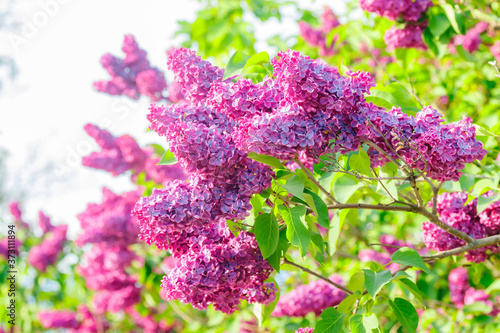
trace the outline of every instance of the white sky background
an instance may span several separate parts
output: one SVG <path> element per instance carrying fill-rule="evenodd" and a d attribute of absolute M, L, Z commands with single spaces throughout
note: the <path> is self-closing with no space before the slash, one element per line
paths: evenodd
<path fill-rule="evenodd" d="M 0 146 L 9 150 L 8 167 L 8 191 L 18 200 L 22 190 L 27 192 L 22 201 L 24 219 L 33 224 L 38 224 L 38 210 L 45 210 L 55 224 L 68 223 L 73 236 L 80 227 L 76 215 L 84 210 L 88 202 L 101 202 L 101 186 L 106 186 L 117 192 L 134 189 L 126 175 L 112 177 L 105 172 L 81 166 L 81 157 L 98 148 L 82 129 L 87 122 L 107 127 L 116 136 L 128 133 L 138 140 L 141 146 L 147 143 L 163 141 L 153 132 L 146 132 L 148 102 L 146 98 L 136 101 L 95 92 L 92 87 L 92 81 L 109 78 L 99 63 L 100 55 L 109 52 L 122 58 L 121 46 L 124 34 L 133 33 L 141 48 L 145 49 L 152 64 L 166 71 L 165 49 L 180 42 L 171 38 L 178 28 L 176 20 L 193 20 L 200 5 L 197 0 L 105 0 L 23 0 L 14 3 L 12 16 L 19 24 L 16 30 L 0 30 L 0 55 L 9 55 L 14 59 L 19 71 L 13 84 L 5 83 L 0 93 Z M 268 51 L 264 40 L 276 34 L 286 36 L 298 34 L 298 26 L 293 12 L 284 12 L 288 15 L 281 24 L 275 20 L 265 24 L 255 20 L 256 36 L 258 40 L 257 51 Z M 319 16 L 324 5 L 330 5 L 336 13 L 343 13 L 345 9 L 344 0 L 299 0 L 300 6 L 315 11 Z M 3 211 L 0 216 L 10 222 L 10 216 Z M 44 4 L 53 3 L 49 10 L 44 10 Z M 0 203 L 0 209 L 5 209 L 5 203 Z M 0 7 L 6 0 L 0 0 Z"/>

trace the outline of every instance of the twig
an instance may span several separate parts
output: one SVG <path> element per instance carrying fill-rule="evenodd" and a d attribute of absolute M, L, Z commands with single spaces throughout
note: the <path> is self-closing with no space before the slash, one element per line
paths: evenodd
<path fill-rule="evenodd" d="M 336 283 L 325 277 L 307 268 L 290 261 L 288 259 L 284 258 L 283 259 L 283 263 L 296 267 L 310 274 L 315 276 L 320 279 L 334 286 L 339 289 L 343 290 L 345 292 L 350 295 L 354 293 L 342 285 Z"/>
<path fill-rule="evenodd" d="M 440 252 L 436 254 L 427 256 L 422 256 L 423 261 L 432 261 L 445 258 L 454 255 L 460 254 L 464 252 L 492 245 L 500 244 L 500 235 L 496 235 L 488 237 L 485 238 L 477 239 L 467 245 L 450 250 Z"/>
<path fill-rule="evenodd" d="M 338 203 L 338 202 L 331 193 L 321 186 L 309 169 L 308 169 L 302 164 L 298 158 L 292 160 L 304 171 L 311 182 L 312 182 L 334 203 Z"/>

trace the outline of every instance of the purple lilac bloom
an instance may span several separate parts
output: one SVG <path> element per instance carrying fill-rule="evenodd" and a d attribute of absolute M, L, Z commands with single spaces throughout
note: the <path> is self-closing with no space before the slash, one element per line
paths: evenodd
<path fill-rule="evenodd" d="M 43 328 L 48 329 L 66 328 L 71 329 L 78 328 L 80 324 L 77 318 L 77 312 L 64 311 L 46 310 L 42 310 L 38 312 L 38 318 Z"/>
<path fill-rule="evenodd" d="M 94 82 L 94 87 L 97 91 L 106 93 L 112 95 L 124 95 L 137 100 L 141 94 L 150 98 L 153 102 L 162 99 L 162 92 L 166 86 L 164 74 L 156 68 L 152 67 L 147 59 L 147 54 L 145 50 L 140 49 L 133 35 L 125 35 L 122 50 L 125 54 L 125 59 L 118 58 L 108 53 L 102 56 L 100 62 L 103 67 L 111 76 L 111 80 L 98 81 Z"/>
<path fill-rule="evenodd" d="M 425 29 L 425 25 L 413 25 L 407 24 L 403 29 L 399 29 L 394 26 L 385 32 L 384 36 L 384 40 L 389 50 L 393 50 L 397 48 L 412 48 L 427 49 L 427 47 L 423 40 L 422 35 Z"/>
<path fill-rule="evenodd" d="M 294 333 L 311 333 L 315 331 L 313 330 L 315 329 L 311 328 L 305 327 L 307 328 L 300 328 Z"/>
<path fill-rule="evenodd" d="M 500 40 L 498 41 L 497 41 L 492 45 L 490 49 L 493 56 L 497 62 L 498 63 L 500 63 Z M 498 157 L 497 160 L 500 160 Z M 500 154 L 499 155 L 500 157 Z"/>
<path fill-rule="evenodd" d="M 44 234 L 53 230 L 54 228 L 54 227 L 50 222 L 50 217 L 46 215 L 41 211 L 39 211 L 39 225 L 42 230 Z"/>
<path fill-rule="evenodd" d="M 429 7 L 433 5 L 431 0 L 359 0 L 360 7 L 366 11 L 375 13 L 379 16 L 385 17 L 391 20 L 400 20 L 400 19 L 411 22 L 415 22 L 420 20 Z"/>
<path fill-rule="evenodd" d="M 19 202 L 15 201 L 9 203 L 9 210 L 14 219 L 14 220 L 18 226 L 24 228 L 28 229 L 29 228 L 29 224 L 23 221 L 22 218 L 22 213 L 19 207 Z"/>
<path fill-rule="evenodd" d="M 301 285 L 295 288 L 291 291 L 281 296 L 272 315 L 278 317 L 286 316 L 303 317 L 312 312 L 319 316 L 324 309 L 338 305 L 345 297 L 345 292 L 322 280 L 315 280 L 305 285 Z M 341 276 L 336 275 L 332 275 L 329 279 L 338 284 L 343 284 L 344 282 Z"/>
<path fill-rule="evenodd" d="M 462 45 L 464 49 L 470 53 L 472 53 L 476 51 L 481 43 L 481 37 L 480 35 L 488 29 L 488 22 L 479 22 L 464 35 L 457 35 L 454 39 L 453 43 L 450 47 L 453 54 L 455 50 L 455 46 Z"/>
<path fill-rule="evenodd" d="M 444 125 L 442 115 L 431 107 L 424 107 L 415 117 L 404 114 L 400 108 L 394 108 L 388 112 L 381 110 L 375 110 L 368 115 L 376 130 L 371 129 L 369 139 L 374 142 L 388 154 L 395 158 L 401 157 L 405 162 L 413 168 L 427 173 L 428 177 L 442 181 L 452 180 L 457 181 L 465 164 L 484 157 L 487 152 L 480 141 L 475 139 L 475 129 L 470 118 L 464 116 L 461 121 Z M 369 149 L 373 166 L 379 166 L 389 160 L 373 149 Z M 387 148 L 386 141 L 393 146 Z M 393 152 L 397 150 L 398 156 Z"/>
<path fill-rule="evenodd" d="M 78 235 L 75 241 L 79 246 L 89 243 L 107 242 L 110 243 L 122 243 L 126 245 L 136 243 L 138 238 L 137 237 L 139 231 L 134 218 L 130 215 L 132 210 L 141 193 L 140 191 L 132 191 L 118 195 L 106 188 L 102 188 L 102 203 L 99 204 L 93 203 L 88 204 L 85 211 L 77 215 L 81 223 L 82 233 Z"/>
<path fill-rule="evenodd" d="M 48 266 L 55 265 L 66 241 L 66 234 L 68 225 L 59 225 L 47 234 L 41 244 L 31 248 L 28 254 L 28 262 L 34 267 L 41 272 L 45 272 Z"/>
<path fill-rule="evenodd" d="M 467 274 L 467 270 L 463 267 L 459 267 L 452 270 L 449 275 L 448 278 L 450 293 L 450 301 L 460 308 L 464 306 L 464 299 L 466 290 L 470 288 L 469 282 L 469 278 Z"/>
<path fill-rule="evenodd" d="M 453 193 L 444 193 L 438 196 L 437 201 L 437 211 L 441 220 L 445 223 L 461 231 L 466 233 L 475 239 L 483 238 L 490 234 L 496 234 L 489 228 L 481 223 L 480 217 L 477 214 L 477 198 L 466 204 L 468 194 L 461 192 L 455 192 Z M 465 245 L 464 241 L 448 233 L 430 222 L 424 222 L 422 227 L 424 242 L 429 249 L 436 251 L 443 251 L 448 250 Z M 488 256 L 488 251 L 495 252 L 499 251 L 500 247 L 496 246 L 489 246 L 487 247 L 469 251 L 465 255 L 466 259 L 473 262 L 483 262 Z"/>

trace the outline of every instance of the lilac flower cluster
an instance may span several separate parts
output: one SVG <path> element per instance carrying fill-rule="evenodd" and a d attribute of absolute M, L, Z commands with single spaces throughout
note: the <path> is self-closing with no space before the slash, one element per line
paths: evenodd
<path fill-rule="evenodd" d="M 97 91 L 106 93 L 112 95 L 124 95 L 137 100 L 141 94 L 150 98 L 153 103 L 164 98 L 162 92 L 166 87 L 165 74 L 156 68 L 152 67 L 147 59 L 147 54 L 145 50 L 140 49 L 133 35 L 125 35 L 122 51 L 126 54 L 124 59 L 118 58 L 108 53 L 102 56 L 100 62 L 104 69 L 108 72 L 111 77 L 110 81 L 100 81 L 94 82 L 94 87 Z"/>
<path fill-rule="evenodd" d="M 410 22 L 416 22 L 420 20 L 429 7 L 433 5 L 431 0 L 390 0 L 386 1 L 380 0 L 359 0 L 360 7 L 364 10 L 375 13 L 379 16 L 385 17 L 391 20 L 402 20 Z"/>
<path fill-rule="evenodd" d="M 464 49 L 470 53 L 472 53 L 476 51 L 481 43 L 481 34 L 485 32 L 488 28 L 488 22 L 479 22 L 464 35 L 457 35 L 454 40 L 450 42 L 449 48 L 451 53 L 456 53 L 456 46 L 462 45 Z"/>
<path fill-rule="evenodd" d="M 458 267 L 451 271 L 448 278 L 451 302 L 461 309 L 466 305 L 470 305 L 476 302 L 481 302 L 493 308 L 492 310 L 488 315 L 495 317 L 500 311 L 500 306 L 492 302 L 489 295 L 483 290 L 478 290 L 470 286 L 466 268 Z"/>
<path fill-rule="evenodd" d="M 268 263 L 263 260 L 254 237 L 243 232 L 237 237 L 233 236 L 225 223 L 226 219 L 243 219 L 248 213 L 251 195 L 262 191 L 271 184 L 271 169 L 248 158 L 244 152 L 238 149 L 231 134 L 236 123 L 224 113 L 218 112 L 206 100 L 214 83 L 222 84 L 222 70 L 197 57 L 194 52 L 186 49 L 173 49 L 169 51 L 168 64 L 176 76 L 175 83 L 179 84 L 186 99 L 185 103 L 165 107 L 152 105 L 147 119 L 151 122 L 150 128 L 165 137 L 169 147 L 184 168 L 191 173 L 186 183 L 178 180 L 166 183 L 164 189 L 154 189 L 152 195 L 139 200 L 133 212 L 139 223 L 141 236 L 148 244 L 155 243 L 158 248 L 170 250 L 177 259 L 175 266 L 164 278 L 162 285 L 162 297 L 191 303 L 195 308 L 204 309 L 212 303 L 217 309 L 227 313 L 234 312 L 241 299 L 268 304 L 274 299 L 273 285 L 264 283 L 272 270 Z"/>
<path fill-rule="evenodd" d="M 38 317 L 40 322 L 43 328 L 48 329 L 64 328 L 73 329 L 77 328 L 80 325 L 77 319 L 77 315 L 75 312 L 65 311 L 60 311 L 48 310 L 46 311 L 38 311 Z"/>
<path fill-rule="evenodd" d="M 82 158 L 82 164 L 85 166 L 110 172 L 114 176 L 119 175 L 129 170 L 133 171 L 135 175 L 141 172 L 145 172 L 147 180 L 151 179 L 158 183 L 163 183 L 170 180 L 178 179 L 185 180 L 187 177 L 184 170 L 178 165 L 168 166 L 156 165 L 160 160 L 154 153 L 152 149 L 142 149 L 132 137 L 128 135 L 124 135 L 117 138 L 107 131 L 91 124 L 87 124 L 84 128 L 88 135 L 92 137 L 101 148 L 99 152 L 93 152 L 89 155 Z"/>
<path fill-rule="evenodd" d="M 106 188 L 102 188 L 102 203 L 89 203 L 85 211 L 77 215 L 81 223 L 82 233 L 77 236 L 75 242 L 79 247 L 89 243 L 100 243 L 105 242 L 114 244 L 119 243 L 126 245 L 136 243 L 137 241 L 138 228 L 133 217 L 131 217 L 130 213 L 141 194 L 141 191 L 132 191 L 118 195 Z"/>
<path fill-rule="evenodd" d="M 475 129 L 470 118 L 464 116 L 461 121 L 444 125 L 442 115 L 431 107 L 424 107 L 415 117 L 404 114 L 400 108 L 394 108 L 388 112 L 380 110 L 375 110 L 368 115 L 375 128 L 370 131 L 369 139 L 374 142 L 389 155 L 396 159 L 400 157 L 406 164 L 419 171 L 426 172 L 428 177 L 442 181 L 452 180 L 457 181 L 462 174 L 460 170 L 464 168 L 464 163 L 470 163 L 477 159 L 482 159 L 487 153 L 480 141 L 475 139 Z M 369 152 L 371 156 L 372 165 L 377 166 L 385 163 L 388 159 L 377 151 L 371 148 Z M 391 146 L 387 147 L 386 140 Z"/>
<path fill-rule="evenodd" d="M 337 17 L 329 7 L 325 6 L 322 16 L 322 24 L 321 28 L 317 29 L 314 28 L 306 22 L 302 21 L 299 22 L 299 28 L 300 34 L 305 41 L 312 47 L 319 47 L 319 55 L 327 57 L 335 55 L 335 52 L 333 48 L 338 38 L 337 34 L 332 41 L 330 46 L 326 46 L 326 39 L 330 31 L 334 28 L 340 25 Z"/>
<path fill-rule="evenodd" d="M 97 291 L 93 298 L 94 309 L 97 313 L 102 314 L 107 311 L 114 312 L 126 309 L 140 301 L 140 289 L 136 285 L 136 279 L 126 273 L 126 269 L 137 256 L 128 249 L 129 245 L 137 242 L 139 231 L 134 218 L 129 214 L 140 196 L 140 191 L 133 191 L 118 195 L 103 187 L 103 199 L 101 204 L 90 203 L 84 212 L 77 216 L 80 221 L 83 231 L 74 242 L 80 246 L 90 243 L 94 243 L 92 249 L 84 254 L 83 259 L 78 268 L 79 273 L 84 277 L 88 288 Z"/>
<path fill-rule="evenodd" d="M 177 260 L 175 267 L 164 278 L 162 284 L 165 299 L 170 300 L 176 299 L 186 303 L 191 303 L 195 309 L 206 309 L 209 304 L 213 304 L 216 309 L 226 313 L 232 313 L 243 298 L 252 304 L 256 302 L 267 304 L 274 299 L 274 285 L 270 283 L 264 283 L 272 270 L 268 263 L 262 259 L 255 237 L 242 231 L 237 237 L 230 234 L 216 242 L 212 243 L 213 239 L 208 240 L 205 244 L 195 244 Z"/>
<path fill-rule="evenodd" d="M 444 193 L 438 196 L 437 201 L 437 211 L 440 217 L 441 221 L 467 234 L 476 239 L 498 234 L 500 230 L 500 220 L 497 219 L 489 220 L 489 213 L 495 211 L 495 207 L 499 207 L 500 201 L 495 202 L 488 206 L 486 214 L 479 216 L 477 213 L 477 198 L 466 204 L 468 198 L 468 194 L 461 192 L 455 192 L 453 193 Z M 422 226 L 424 242 L 427 247 L 435 251 L 443 251 L 448 250 L 465 245 L 464 241 L 448 233 L 430 222 L 424 222 Z M 473 262 L 483 262 L 488 256 L 488 252 L 496 252 L 500 251 L 500 246 L 489 246 L 487 247 L 468 251 L 465 255 L 466 259 Z"/>
<path fill-rule="evenodd" d="M 38 318 L 43 328 L 48 329 L 53 329 L 66 328 L 68 332 L 75 333 L 86 333 L 105 332 L 108 328 L 106 323 L 98 323 L 86 305 L 80 305 L 77 312 L 54 310 L 42 310 L 38 312 Z"/>
<path fill-rule="evenodd" d="M 387 30 L 384 35 L 384 41 L 387 45 L 389 52 L 397 48 L 410 48 L 427 49 L 427 47 L 423 40 L 422 34 L 426 27 L 426 24 L 412 25 L 414 24 L 407 24 L 403 29 L 399 29 L 394 26 Z"/>
<path fill-rule="evenodd" d="M 280 317 L 284 316 L 303 317 L 313 311 L 318 317 L 324 309 L 338 305 L 345 297 L 345 292 L 322 280 L 317 280 L 304 285 L 300 285 L 291 291 L 281 296 L 273 312 L 273 316 Z M 342 277 L 334 274 L 328 279 L 339 284 L 344 284 Z"/>
<path fill-rule="evenodd" d="M 59 225 L 47 234 L 41 244 L 31 248 L 28 254 L 28 261 L 30 265 L 31 265 L 41 272 L 45 272 L 48 266 L 54 265 L 56 263 L 66 241 L 66 234 L 68 225 Z"/>
<path fill-rule="evenodd" d="M 21 228 L 29 229 L 29 224 L 23 221 L 22 216 L 22 212 L 19 207 L 19 203 L 16 201 L 14 201 L 9 203 L 9 210 L 14 219 L 15 223 Z"/>
<path fill-rule="evenodd" d="M 313 330 L 315 329 L 311 328 L 305 327 L 307 328 L 300 328 L 294 333 L 311 333 L 315 331 Z"/>
<path fill-rule="evenodd" d="M 313 157 L 329 152 L 348 152 L 358 148 L 362 137 L 367 131 L 364 113 L 369 113 L 373 106 L 366 103 L 363 96 L 374 84 L 372 77 L 366 72 L 346 72 L 347 76 L 341 76 L 335 68 L 329 66 L 320 60 L 313 60 L 294 51 L 280 52 L 271 62 L 274 67 L 275 82 L 272 86 L 276 85 L 282 94 L 274 95 L 279 106 L 270 112 L 262 111 L 258 114 L 248 116 L 239 120 L 239 125 L 235 131 L 235 139 L 239 148 L 288 160 L 293 158 L 303 152 L 308 156 Z M 262 85 L 268 85 L 265 81 Z"/>
<path fill-rule="evenodd" d="M 53 230 L 54 228 L 50 221 L 50 217 L 46 215 L 41 211 L 39 211 L 39 226 L 42 230 L 44 234 L 45 234 Z"/>

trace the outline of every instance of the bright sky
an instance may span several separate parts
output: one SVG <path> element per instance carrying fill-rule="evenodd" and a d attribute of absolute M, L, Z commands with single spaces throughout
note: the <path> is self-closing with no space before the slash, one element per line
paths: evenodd
<path fill-rule="evenodd" d="M 80 228 L 76 215 L 84 210 L 88 202 L 100 202 L 102 185 L 119 192 L 133 188 L 125 175 L 113 178 L 108 173 L 81 167 L 81 157 L 98 148 L 84 132 L 82 127 L 88 122 L 108 127 L 114 135 L 130 134 L 142 144 L 162 141 L 155 133 L 145 131 L 148 125 L 146 118 L 148 103 L 146 99 L 131 102 L 128 98 L 113 97 L 95 92 L 92 88 L 92 81 L 108 78 L 99 63 L 100 56 L 107 52 L 120 56 L 123 34 L 133 33 L 141 48 L 145 49 L 152 64 L 166 70 L 165 50 L 172 45 L 178 45 L 179 40 L 173 40 L 172 36 L 177 28 L 176 20 L 193 20 L 200 5 L 196 0 L 167 1 L 163 0 L 39 0 L 17 1 L 13 8 L 13 16 L 20 25 L 15 29 L 0 30 L 0 54 L 13 57 L 19 71 L 14 84 L 6 84 L 0 94 L 0 147 L 7 148 L 10 153 L 8 161 L 8 189 L 14 199 L 18 199 L 26 191 L 22 201 L 25 220 L 38 224 L 38 210 L 45 210 L 55 224 L 69 223 L 71 235 Z M 295 18 L 291 17 L 281 23 L 271 22 L 265 25 L 255 22 L 258 51 L 266 50 L 264 39 L 278 33 L 285 35 L 297 34 L 298 30 Z M 337 0 L 310 1 L 299 0 L 301 6 L 319 13 L 325 4 L 340 6 L 334 12 L 343 13 L 345 5 Z M 0 215 L 10 221 L 4 210 Z"/>

